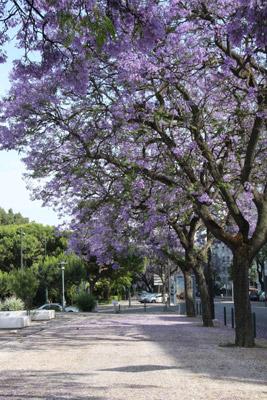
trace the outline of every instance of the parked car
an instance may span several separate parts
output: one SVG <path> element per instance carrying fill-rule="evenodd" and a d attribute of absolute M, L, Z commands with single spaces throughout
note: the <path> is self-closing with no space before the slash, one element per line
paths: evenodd
<path fill-rule="evenodd" d="M 142 303 L 156 303 L 157 301 L 157 294 L 153 293 L 148 293 L 148 294 L 143 296 L 139 301 Z"/>
<path fill-rule="evenodd" d="M 79 312 L 79 311 L 78 307 L 74 306 L 67 306 L 66 308 L 65 306 L 65 311 L 68 312 Z"/>
<path fill-rule="evenodd" d="M 57 312 L 61 312 L 63 310 L 61 305 L 58 303 L 47 303 L 43 305 L 38 308 L 38 309 L 43 310 L 41 309 L 46 310 L 55 310 Z"/>
<path fill-rule="evenodd" d="M 157 295 L 156 293 L 156 303 L 163 303 L 163 297 L 162 293 L 158 293 Z M 169 295 L 165 294 L 165 302 L 168 300 L 168 296 Z"/>
<path fill-rule="evenodd" d="M 139 293 L 138 296 L 138 301 L 140 301 L 147 296 L 151 294 L 150 292 L 143 291 Z"/>
<path fill-rule="evenodd" d="M 251 301 L 259 301 L 259 293 L 257 289 L 253 290 L 249 290 L 249 297 Z"/>
<path fill-rule="evenodd" d="M 63 310 L 62 305 L 58 303 L 48 303 L 39 307 L 39 309 L 50 310 L 55 310 L 57 312 L 62 312 Z M 79 309 L 77 307 L 73 306 L 66 306 L 65 308 L 65 312 L 79 312 Z"/>

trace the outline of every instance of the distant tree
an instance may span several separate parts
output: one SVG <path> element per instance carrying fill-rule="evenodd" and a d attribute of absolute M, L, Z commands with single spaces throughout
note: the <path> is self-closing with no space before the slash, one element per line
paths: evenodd
<path fill-rule="evenodd" d="M 16 295 L 18 297 L 23 300 L 27 309 L 30 309 L 32 306 L 34 297 L 36 293 L 39 283 L 37 276 L 36 270 L 32 268 L 27 269 L 12 271 L 11 276 L 11 289 Z"/>
<path fill-rule="evenodd" d="M 29 219 L 22 216 L 21 213 L 14 213 L 12 209 L 9 209 L 7 213 L 3 208 L 0 207 L 0 225 L 16 225 L 25 224 L 29 223 Z"/>
<path fill-rule="evenodd" d="M 35 266 L 38 272 L 39 286 L 34 301 L 37 305 L 46 302 L 46 292 L 48 296 L 49 301 L 61 302 L 62 290 L 61 262 L 64 262 L 65 272 L 65 292 L 66 300 L 72 302 L 75 290 L 82 282 L 86 280 L 86 267 L 84 262 L 74 254 L 65 254 L 62 251 L 60 255 L 54 256 L 48 256 L 42 261 L 35 264 Z"/>
<path fill-rule="evenodd" d="M 0 270 L 8 272 L 15 268 L 19 268 L 21 265 L 21 254 L 22 252 L 23 264 L 24 267 L 30 267 L 35 263 L 40 263 L 47 256 L 56 256 L 66 250 L 67 246 L 67 234 L 58 234 L 54 227 L 46 226 L 35 223 L 27 223 L 29 224 L 17 225 L 8 225 L 0 226 Z"/>
<path fill-rule="evenodd" d="M 0 297 L 1 299 L 5 298 L 9 293 L 10 295 L 10 278 L 9 273 L 0 271 Z"/>

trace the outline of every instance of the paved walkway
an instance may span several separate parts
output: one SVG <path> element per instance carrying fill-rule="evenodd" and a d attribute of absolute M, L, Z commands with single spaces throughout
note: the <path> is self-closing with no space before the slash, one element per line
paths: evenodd
<path fill-rule="evenodd" d="M 41 325 L 37 324 L 30 329 L 7 335 L 0 332 L 0 399 L 28 399 L 115 400 L 215 400 L 262 400 L 267 398 L 267 341 L 259 340 L 260 347 L 252 349 L 241 349 L 219 345 L 233 341 L 233 330 L 217 328 L 210 329 L 201 327 L 199 319 L 190 319 L 170 313 L 124 313 L 120 314 L 108 313 L 108 308 L 102 308 L 101 312 L 94 314 L 66 314 L 59 316 L 57 320 Z"/>

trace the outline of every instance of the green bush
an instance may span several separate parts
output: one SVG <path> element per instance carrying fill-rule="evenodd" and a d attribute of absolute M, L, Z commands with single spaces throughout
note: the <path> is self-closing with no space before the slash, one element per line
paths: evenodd
<path fill-rule="evenodd" d="M 17 296 L 23 300 L 27 309 L 30 309 L 32 305 L 33 299 L 36 293 L 38 288 L 39 282 L 37 278 L 36 273 L 31 267 L 27 269 L 22 269 L 13 271 L 11 275 L 11 280 L 10 285 L 11 289 Z"/>
<path fill-rule="evenodd" d="M 17 311 L 24 310 L 25 308 L 24 302 L 20 299 L 14 296 L 10 296 L 12 297 L 7 298 L 3 301 L 0 303 L 0 307 L 1 311 Z"/>
<path fill-rule="evenodd" d="M 6 296 L 10 295 L 10 277 L 8 273 L 0 270 L 0 296 L 1 298 L 5 298 Z"/>
<path fill-rule="evenodd" d="M 80 292 L 76 297 L 75 302 L 81 312 L 82 311 L 86 312 L 89 311 L 93 311 L 96 306 L 96 299 L 90 294 L 86 292 Z"/>

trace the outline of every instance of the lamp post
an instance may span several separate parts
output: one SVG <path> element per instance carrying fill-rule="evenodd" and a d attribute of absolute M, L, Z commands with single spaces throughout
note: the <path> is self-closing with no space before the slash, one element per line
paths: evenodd
<path fill-rule="evenodd" d="M 24 269 L 23 258 L 23 241 L 22 239 L 25 234 L 22 230 L 22 227 L 20 230 L 20 259 L 21 269 Z"/>
<path fill-rule="evenodd" d="M 62 261 L 59 263 L 61 267 L 62 281 L 62 306 L 64 312 L 65 310 L 65 284 L 64 277 L 65 265 L 68 264 L 64 261 Z"/>
<path fill-rule="evenodd" d="M 44 248 L 43 263 L 44 264 L 47 254 L 47 240 L 45 236 L 43 239 Z M 48 288 L 46 285 L 45 290 L 45 295 L 46 303 L 50 302 L 49 301 L 48 294 Z"/>

